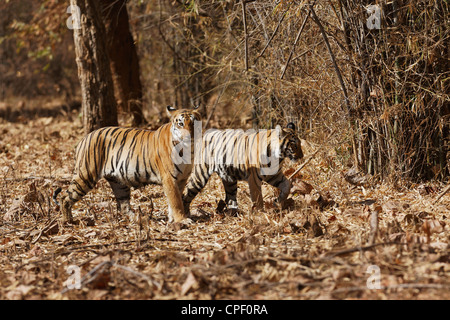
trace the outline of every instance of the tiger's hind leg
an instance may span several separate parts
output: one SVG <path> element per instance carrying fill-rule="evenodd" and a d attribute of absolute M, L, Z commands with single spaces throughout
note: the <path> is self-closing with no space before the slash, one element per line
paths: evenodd
<path fill-rule="evenodd" d="M 89 182 L 85 180 L 78 175 L 75 175 L 67 191 L 67 196 L 63 199 L 62 204 L 62 223 L 73 223 L 72 206 L 82 198 L 88 192 L 94 187 L 95 183 L 93 182 Z"/>
<path fill-rule="evenodd" d="M 190 216 L 190 205 L 199 192 L 204 188 L 208 181 L 210 177 L 209 169 L 204 167 L 200 165 L 195 165 L 191 175 L 187 182 L 184 193 L 182 198 L 183 200 L 184 211 L 186 216 Z"/>
<path fill-rule="evenodd" d="M 129 186 L 110 180 L 108 180 L 109 183 L 112 189 L 116 199 L 117 207 L 117 211 L 124 215 L 128 216 L 131 220 L 132 221 L 136 220 L 135 219 L 134 214 L 131 210 L 130 207 L 130 200 L 131 190 Z"/>

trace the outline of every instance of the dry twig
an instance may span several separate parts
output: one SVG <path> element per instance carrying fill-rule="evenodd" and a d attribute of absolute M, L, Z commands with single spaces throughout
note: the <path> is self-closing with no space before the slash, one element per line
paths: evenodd
<path fill-rule="evenodd" d="M 438 203 L 438 202 L 450 189 L 450 184 L 446 186 L 443 191 L 439 194 L 434 203 L 434 204 Z"/>

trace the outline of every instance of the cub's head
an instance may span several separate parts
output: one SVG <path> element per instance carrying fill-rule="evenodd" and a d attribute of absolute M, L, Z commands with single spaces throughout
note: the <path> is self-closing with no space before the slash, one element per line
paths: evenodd
<path fill-rule="evenodd" d="M 167 112 L 171 119 L 170 121 L 171 125 L 172 141 L 177 142 L 192 140 L 194 137 L 194 123 L 197 121 L 201 122 L 201 115 L 197 112 L 198 106 L 192 110 L 188 109 L 177 109 L 167 105 Z"/>
<path fill-rule="evenodd" d="M 280 158 L 288 158 L 292 160 L 296 161 L 303 158 L 303 154 L 301 146 L 301 141 L 299 137 L 294 123 L 289 122 L 286 127 L 281 129 L 280 138 Z"/>

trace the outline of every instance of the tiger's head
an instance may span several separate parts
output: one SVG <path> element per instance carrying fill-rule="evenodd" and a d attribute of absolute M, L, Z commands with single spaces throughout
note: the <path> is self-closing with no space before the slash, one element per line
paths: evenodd
<path fill-rule="evenodd" d="M 303 154 L 301 146 L 301 141 L 299 137 L 294 123 L 289 122 L 286 127 L 281 129 L 280 138 L 280 153 L 279 157 L 283 159 L 287 157 L 291 160 L 296 161 L 303 158 Z"/>
<path fill-rule="evenodd" d="M 172 138 L 173 142 L 191 141 L 194 137 L 194 125 L 196 121 L 201 121 L 201 115 L 197 112 L 198 106 L 193 109 L 177 109 L 167 105 L 167 113 L 169 114 L 170 118 Z"/>

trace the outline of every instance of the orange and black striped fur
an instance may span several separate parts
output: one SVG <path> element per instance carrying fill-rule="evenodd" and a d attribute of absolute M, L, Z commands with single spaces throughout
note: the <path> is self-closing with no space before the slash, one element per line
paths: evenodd
<path fill-rule="evenodd" d="M 169 221 L 181 222 L 185 217 L 182 200 L 182 193 L 191 172 L 193 163 L 193 143 L 194 121 L 201 121 L 201 116 L 197 111 L 184 109 L 178 110 L 169 106 L 167 110 L 172 120 L 155 131 L 133 128 L 107 127 L 99 129 L 90 133 L 81 140 L 76 149 L 75 173 L 62 204 L 63 221 L 72 222 L 71 207 L 95 186 L 97 181 L 103 177 L 108 181 L 116 198 L 118 209 L 123 213 L 131 214 L 132 221 L 134 216 L 130 209 L 130 187 L 137 188 L 150 184 L 162 184 L 169 206 Z M 175 161 L 180 164 L 174 164 L 172 150 L 180 144 L 192 144 L 190 159 L 186 161 Z"/>
<path fill-rule="evenodd" d="M 282 208 L 292 186 L 282 172 L 281 166 L 284 159 L 298 160 L 303 157 L 301 142 L 297 135 L 294 123 L 289 123 L 286 127 L 250 133 L 245 133 L 241 130 L 208 130 L 202 138 L 201 157 L 200 162 L 196 159 L 192 173 L 183 196 L 183 201 L 186 213 L 189 213 L 190 203 L 204 187 L 212 174 L 216 172 L 220 177 L 225 188 L 226 196 L 226 204 L 229 209 L 238 209 L 237 198 L 237 181 L 244 180 L 248 181 L 252 202 L 260 209 L 263 205 L 261 188 L 262 180 L 281 190 L 277 201 Z"/>

